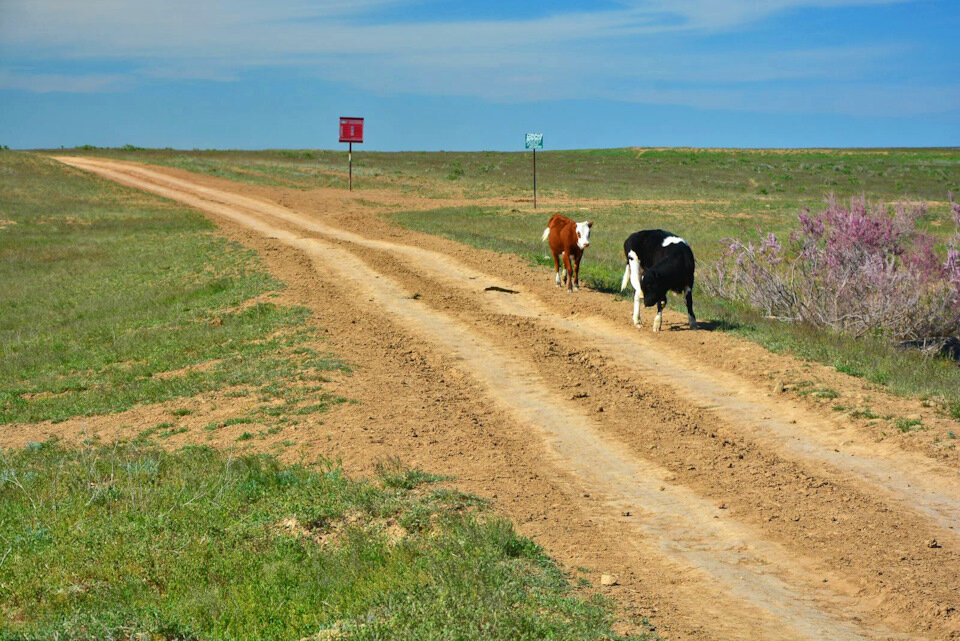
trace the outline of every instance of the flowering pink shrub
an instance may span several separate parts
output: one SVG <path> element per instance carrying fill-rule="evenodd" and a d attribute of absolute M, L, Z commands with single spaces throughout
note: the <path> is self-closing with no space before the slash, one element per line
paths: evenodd
<path fill-rule="evenodd" d="M 799 229 L 783 242 L 771 233 L 758 242 L 724 238 L 726 249 L 721 259 L 708 268 L 703 283 L 706 290 L 717 297 L 738 301 L 778 319 L 806 322 L 856 335 L 873 334 L 896 340 L 904 340 L 957 335 L 960 331 L 960 206 L 949 195 L 957 230 L 944 256 L 937 252 L 935 238 L 917 229 L 917 220 L 926 212 L 925 204 L 898 203 L 891 214 L 883 203 L 869 203 L 864 199 L 853 199 L 848 209 L 829 196 L 826 210 L 813 216 L 808 210 L 799 214 Z"/>

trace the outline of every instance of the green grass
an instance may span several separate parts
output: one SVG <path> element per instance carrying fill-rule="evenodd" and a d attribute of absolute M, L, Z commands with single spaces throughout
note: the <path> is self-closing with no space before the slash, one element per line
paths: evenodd
<path fill-rule="evenodd" d="M 392 458 L 385 461 L 379 461 L 376 466 L 376 470 L 379 477 L 386 486 L 397 489 L 412 489 L 424 483 L 432 483 L 444 480 L 448 477 L 431 474 L 415 468 L 409 468 L 403 465 L 399 458 Z"/>
<path fill-rule="evenodd" d="M 325 397 L 318 386 L 327 371 L 344 368 L 337 360 L 308 347 L 321 339 L 306 322 L 310 311 L 301 307 L 279 306 L 265 299 L 283 286 L 265 272 L 254 253 L 212 234 L 213 226 L 200 215 L 163 200 L 75 171 L 33 154 L 0 151 L 0 217 L 6 221 L 0 229 L 0 403 L 0 424 L 119 412 L 141 403 L 154 403 L 198 394 L 226 386 L 270 389 L 263 411 L 277 406 L 269 400 L 282 399 L 286 411 L 308 405 L 318 412 L 339 399 Z"/>
<path fill-rule="evenodd" d="M 65 450 L 50 442 L 0 454 L 0 639 L 20 641 L 59 638 L 86 639 L 208 639 L 296 640 L 325 631 L 338 631 L 337 639 L 613 639 L 611 607 L 598 597 L 578 598 L 561 572 L 532 541 L 519 537 L 509 524 L 490 515 L 473 497 L 425 486 L 425 479 L 411 485 L 351 481 L 336 466 L 284 466 L 268 456 L 235 456 L 195 446 L 172 452 L 129 445 Z"/>
<path fill-rule="evenodd" d="M 904 433 L 923 428 L 921 419 L 915 419 L 899 418 L 895 420 L 895 428 Z"/>
<path fill-rule="evenodd" d="M 719 328 L 760 344 L 774 352 L 792 354 L 802 359 L 821 363 L 832 367 L 841 372 L 864 379 L 899 395 L 923 398 L 947 415 L 960 420 L 960 367 L 947 359 L 930 357 L 911 350 L 899 349 L 880 339 L 872 337 L 854 338 L 800 324 L 787 324 L 763 318 L 754 312 L 718 302 L 701 293 L 694 303 L 699 307 L 698 319 L 710 320 Z M 672 306 L 679 311 L 675 300 Z"/>

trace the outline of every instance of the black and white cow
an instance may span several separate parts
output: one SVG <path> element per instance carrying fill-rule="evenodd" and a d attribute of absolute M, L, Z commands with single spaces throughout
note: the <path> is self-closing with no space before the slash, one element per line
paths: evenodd
<path fill-rule="evenodd" d="M 633 320 L 635 327 L 641 327 L 640 304 L 641 297 L 646 307 L 658 306 L 653 326 L 654 333 L 660 331 L 662 322 L 662 311 L 668 291 L 685 294 L 690 329 L 697 329 L 697 322 L 693 311 L 692 290 L 694 280 L 695 260 L 691 248 L 682 238 L 663 230 L 643 230 L 629 235 L 624 244 L 624 251 L 627 263 L 621 286 L 621 292 L 630 281 L 635 290 Z"/>

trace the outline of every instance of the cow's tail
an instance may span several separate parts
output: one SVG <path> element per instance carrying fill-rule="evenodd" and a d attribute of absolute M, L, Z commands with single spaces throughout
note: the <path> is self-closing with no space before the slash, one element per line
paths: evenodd
<path fill-rule="evenodd" d="M 541 238 L 541 242 L 545 242 L 548 238 L 550 233 L 550 227 L 547 227 L 544 231 Z"/>
<path fill-rule="evenodd" d="M 630 278 L 630 265 L 628 260 L 625 270 L 620 289 L 620 291 L 623 291 L 628 283 Z"/>

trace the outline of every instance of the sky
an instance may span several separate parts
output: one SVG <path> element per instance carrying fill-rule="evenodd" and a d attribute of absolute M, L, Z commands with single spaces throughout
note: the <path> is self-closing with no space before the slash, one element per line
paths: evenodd
<path fill-rule="evenodd" d="M 545 150 L 634 146 L 750 147 L 819 147 L 960 146 L 960 0 L 601 0 L 444 2 L 429 0 L 0 0 L 0 144 L 15 148 L 130 145 L 185 149 L 336 148 L 339 116 L 365 117 L 365 142 L 356 150 L 520 150 L 526 132 L 542 132 Z"/>

